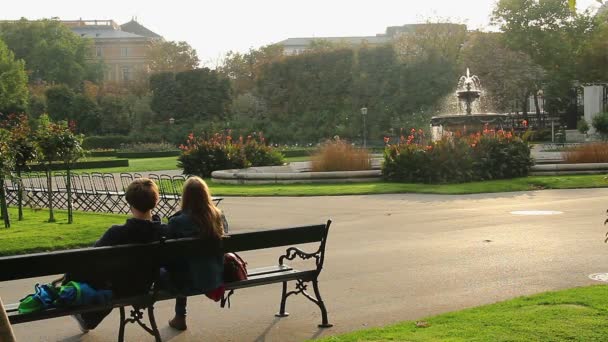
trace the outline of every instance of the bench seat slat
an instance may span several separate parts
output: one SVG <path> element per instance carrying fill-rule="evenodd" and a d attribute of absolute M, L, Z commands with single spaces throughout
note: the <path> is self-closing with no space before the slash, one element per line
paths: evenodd
<path fill-rule="evenodd" d="M 250 277 L 267 274 L 280 272 L 289 271 L 294 269 L 286 265 L 275 265 L 277 266 L 272 266 L 257 268 L 249 270 L 248 271 L 248 277 Z"/>

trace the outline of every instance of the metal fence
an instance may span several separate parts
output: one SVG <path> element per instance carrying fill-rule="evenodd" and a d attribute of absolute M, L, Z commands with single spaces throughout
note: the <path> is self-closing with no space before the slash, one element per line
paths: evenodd
<path fill-rule="evenodd" d="M 114 213 L 129 213 L 130 209 L 125 197 L 126 188 L 135 179 L 143 177 L 138 173 L 123 173 L 119 175 L 106 173 L 79 173 L 70 175 L 73 210 L 89 212 Z M 38 208 L 49 208 L 48 195 L 49 189 L 45 172 L 23 173 L 20 179 L 14 175 L 5 180 L 4 186 L 8 205 L 18 205 L 18 183 L 22 183 L 23 198 L 22 202 L 25 207 Z M 158 185 L 160 194 L 159 202 L 154 212 L 162 217 L 169 217 L 179 209 L 181 199 L 182 187 L 188 177 L 181 175 L 172 176 L 164 174 L 149 174 L 147 178 L 152 179 Z M 67 174 L 63 172 L 53 172 L 52 177 L 53 208 L 67 209 L 68 202 L 67 181 Z M 213 198 L 218 205 L 222 198 Z"/>

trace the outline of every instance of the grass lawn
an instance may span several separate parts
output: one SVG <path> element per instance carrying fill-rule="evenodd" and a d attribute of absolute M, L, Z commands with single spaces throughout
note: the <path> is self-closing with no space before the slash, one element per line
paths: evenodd
<path fill-rule="evenodd" d="M 0 256 L 29 253 L 90 246 L 112 225 L 124 223 L 126 215 L 88 213 L 74 212 L 74 224 L 67 224 L 67 211 L 55 210 L 56 223 L 48 223 L 48 210 L 33 210 L 28 208 L 24 209 L 24 221 L 17 221 L 17 208 L 8 208 L 11 219 L 11 229 L 4 229 L 4 225 L 0 223 Z"/>
<path fill-rule="evenodd" d="M 540 294 L 499 303 L 426 318 L 417 322 L 409 321 L 386 327 L 355 332 L 319 340 L 324 342 L 369 341 L 534 341 L 606 341 L 608 334 L 607 316 L 608 312 L 608 287 L 601 285 Z"/>
<path fill-rule="evenodd" d="M 214 195 L 223 196 L 319 196 L 406 193 L 451 194 L 465 194 L 488 193 L 550 189 L 564 189 L 608 187 L 608 180 L 605 175 L 575 175 L 571 176 L 536 176 L 506 180 L 502 180 L 456 184 L 434 185 L 381 182 L 359 183 L 325 184 L 296 184 L 274 185 L 244 185 L 220 184 L 207 180 Z"/>
<path fill-rule="evenodd" d="M 177 170 L 177 157 L 171 157 L 143 158 L 129 159 L 129 166 L 127 167 L 99 168 L 74 170 L 77 172 L 98 172 L 109 173 L 132 172 L 151 172 L 165 170 Z M 107 160 L 111 159 L 113 158 L 102 157 L 98 157 Z M 85 160 L 96 160 L 93 158 L 88 158 Z"/>

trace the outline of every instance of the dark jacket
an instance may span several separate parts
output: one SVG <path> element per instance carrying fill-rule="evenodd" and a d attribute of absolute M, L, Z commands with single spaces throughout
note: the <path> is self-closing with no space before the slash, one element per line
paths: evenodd
<path fill-rule="evenodd" d="M 185 292 L 191 291 L 202 292 L 207 292 L 218 288 L 223 282 L 223 255 L 222 253 L 210 256 L 203 256 L 192 258 L 178 260 L 167 265 L 167 269 L 176 288 Z M 188 213 L 180 213 L 170 218 L 167 233 L 167 238 L 174 239 L 193 237 L 200 237 L 200 230 L 192 220 Z M 218 240 L 217 245 L 213 242 L 215 248 L 221 243 Z"/>
<path fill-rule="evenodd" d="M 100 279 L 95 277 L 94 272 L 82 276 L 72 275 L 76 280 L 84 281 L 99 289 L 109 289 L 113 291 L 115 297 L 119 297 L 135 295 L 144 293 L 149 290 L 158 273 L 158 268 L 147 268 L 137 267 L 137 268 L 125 270 L 118 270 L 109 278 Z M 115 225 L 109 228 L 94 245 L 94 247 L 112 246 L 130 244 L 150 243 L 159 240 L 162 232 L 165 229 L 160 221 L 150 221 L 133 218 L 129 218 L 124 225 Z M 134 255 L 134 258 L 144 258 L 147 256 L 139 255 L 141 256 Z"/>

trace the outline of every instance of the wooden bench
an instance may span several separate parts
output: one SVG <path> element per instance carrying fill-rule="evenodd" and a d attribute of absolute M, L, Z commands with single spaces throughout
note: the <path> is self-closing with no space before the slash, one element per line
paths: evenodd
<path fill-rule="evenodd" d="M 137 268 L 158 269 L 167 262 L 179 258 L 188 258 L 222 252 L 238 252 L 288 246 L 284 254 L 280 255 L 276 265 L 248 270 L 248 280 L 225 284 L 227 295 L 236 290 L 269 284 L 282 283 L 282 292 L 277 317 L 284 317 L 289 314 L 285 311 L 287 298 L 295 294 L 301 294 L 318 306 L 321 312 L 321 323 L 319 327 L 325 328 L 333 326 L 328 322 L 327 311 L 319 290 L 318 279 L 323 267 L 328 232 L 331 220 L 324 224 L 232 234 L 224 238 L 219 250 L 194 238 L 161 241 L 152 243 L 81 249 L 5 257 L 0 257 L 0 282 L 5 281 L 67 273 L 78 274 L 91 271 L 92 264 L 96 275 L 109 275 Z M 176 298 L 176 294 L 165 293 L 152 286 L 151 292 L 128 298 L 114 298 L 109 304 L 62 308 L 56 308 L 29 314 L 19 314 L 16 304 L 4 305 L 11 325 L 112 308 L 120 308 L 120 321 L 118 341 L 123 341 L 125 326 L 129 323 L 136 323 L 154 337 L 156 341 L 162 341 L 154 317 L 154 302 Z M 305 260 L 314 259 L 314 268 L 299 270 L 289 266 L 286 262 L 297 258 Z M 318 242 L 315 252 L 307 253 L 294 245 Z M 143 321 L 143 310 L 147 310 L 149 326 Z M 133 306 L 128 319 L 125 311 L 125 306 Z M 295 290 L 288 291 L 289 282 L 295 282 Z M 306 290 L 311 282 L 314 293 L 310 295 Z M 187 295 L 197 295 L 201 293 L 191 293 Z"/>

